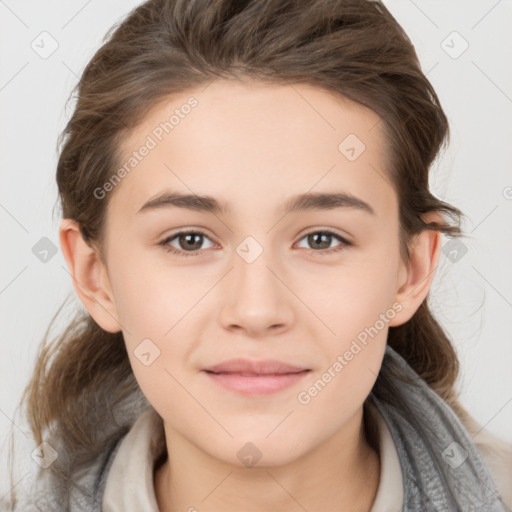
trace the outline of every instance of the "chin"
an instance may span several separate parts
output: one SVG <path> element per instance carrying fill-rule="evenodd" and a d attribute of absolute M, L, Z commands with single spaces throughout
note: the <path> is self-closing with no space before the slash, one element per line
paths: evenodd
<path fill-rule="evenodd" d="M 245 436 L 242 438 L 236 438 L 229 441 L 229 446 L 222 446 L 216 443 L 216 447 L 221 447 L 220 453 L 215 450 L 211 455 L 228 464 L 234 465 L 243 468 L 254 468 L 277 467 L 286 465 L 292 463 L 302 456 L 303 454 L 297 450 L 297 443 L 291 442 L 284 446 L 282 441 L 276 437 L 276 439 L 265 438 L 266 433 L 259 436 Z M 234 456 L 226 457 L 226 454 L 234 454 Z"/>

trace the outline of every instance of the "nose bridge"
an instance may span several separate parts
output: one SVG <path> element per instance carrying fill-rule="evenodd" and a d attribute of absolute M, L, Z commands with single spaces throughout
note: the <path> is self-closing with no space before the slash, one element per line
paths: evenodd
<path fill-rule="evenodd" d="M 253 332 L 266 329 L 272 326 L 282 326 L 288 324 L 291 320 L 291 310 L 286 288 L 277 276 L 280 272 L 281 265 L 276 261 L 274 252 L 269 248 L 264 246 L 252 237 L 247 237 L 236 248 L 233 257 L 233 268 L 229 278 L 229 291 L 223 308 L 222 319 L 226 326 L 238 326 Z"/>
<path fill-rule="evenodd" d="M 276 266 L 272 261 L 270 251 L 265 251 L 253 261 L 247 261 L 238 255 L 234 259 L 234 268 L 235 288 L 238 288 L 238 291 L 243 293 L 247 291 L 253 295 L 263 293 L 269 297 L 274 294 L 272 288 L 276 287 L 276 277 L 269 269 Z"/>
<path fill-rule="evenodd" d="M 274 255 L 271 248 L 267 246 L 265 247 L 252 237 L 247 237 L 236 249 L 236 254 L 233 261 L 234 269 L 233 273 L 235 293 L 239 299 L 247 300 L 253 297 L 255 305 L 260 301 L 269 304 L 279 293 L 278 287 L 279 283 L 274 273 L 270 271 L 270 268 L 280 267 L 276 263 Z"/>

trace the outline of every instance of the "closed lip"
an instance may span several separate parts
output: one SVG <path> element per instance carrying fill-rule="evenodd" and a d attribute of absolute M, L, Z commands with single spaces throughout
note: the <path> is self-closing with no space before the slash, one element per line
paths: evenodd
<path fill-rule="evenodd" d="M 221 363 L 205 368 L 204 371 L 216 373 L 250 374 L 255 375 L 272 375 L 298 373 L 310 370 L 307 368 L 289 364 L 282 361 L 269 359 L 263 360 L 253 360 L 245 358 L 236 358 L 221 362 Z"/>

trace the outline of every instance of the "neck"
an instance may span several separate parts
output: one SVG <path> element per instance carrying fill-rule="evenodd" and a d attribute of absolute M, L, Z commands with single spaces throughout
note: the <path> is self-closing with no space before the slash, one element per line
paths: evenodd
<path fill-rule="evenodd" d="M 361 512 L 369 512 L 377 492 L 380 475 L 379 457 L 373 439 L 368 439 L 361 408 L 339 432 L 313 450 L 285 465 L 277 466 L 267 466 L 241 467 L 224 462 L 200 450 L 164 424 L 167 447 L 171 457 L 155 470 L 154 479 L 156 497 L 160 512 L 174 512 L 197 509 L 206 512 L 221 512 L 275 510 L 295 512 L 301 508 L 310 512 L 330 510 L 347 510 Z"/>

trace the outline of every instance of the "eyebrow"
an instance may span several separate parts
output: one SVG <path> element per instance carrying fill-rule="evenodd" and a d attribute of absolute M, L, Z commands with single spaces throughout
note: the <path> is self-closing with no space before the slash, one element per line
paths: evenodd
<path fill-rule="evenodd" d="M 329 210 L 339 208 L 353 208 L 375 215 L 375 211 L 368 203 L 357 197 L 348 193 L 310 193 L 299 194 L 288 199 L 282 209 L 284 213 L 299 211 L 318 210 Z M 165 208 L 174 207 L 200 212 L 218 214 L 226 214 L 230 212 L 230 208 L 226 202 L 220 201 L 210 196 L 191 194 L 184 194 L 177 192 L 165 192 L 147 201 L 138 211 L 138 213 Z"/>

